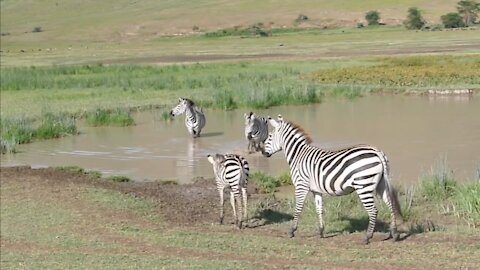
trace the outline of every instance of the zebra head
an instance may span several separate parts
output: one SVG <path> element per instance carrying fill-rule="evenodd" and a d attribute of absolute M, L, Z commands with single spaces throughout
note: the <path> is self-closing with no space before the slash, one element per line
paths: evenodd
<path fill-rule="evenodd" d="M 218 167 L 222 166 L 221 165 L 225 160 L 225 156 L 220 154 L 210 155 L 211 154 L 207 155 L 207 157 L 208 161 L 213 165 L 215 171 Z"/>
<path fill-rule="evenodd" d="M 269 123 L 273 126 L 274 130 L 270 133 L 268 137 L 264 143 L 264 150 L 263 148 L 262 153 L 265 157 L 269 157 L 274 154 L 282 150 L 282 139 L 281 139 L 283 123 L 284 123 L 283 119 L 284 118 L 280 115 L 279 114 L 277 120 L 275 120 L 270 117 L 268 117 Z"/>
<path fill-rule="evenodd" d="M 255 116 L 256 115 L 252 112 L 248 113 L 249 114 L 245 113 L 244 115 L 245 119 L 245 134 L 248 140 L 250 140 L 252 139 L 251 132 L 253 128 L 255 121 L 254 122 Z"/>
<path fill-rule="evenodd" d="M 179 103 L 170 111 L 170 115 L 173 116 L 175 116 L 183 114 L 187 108 L 193 105 L 193 102 L 190 100 L 186 98 L 179 98 Z"/>

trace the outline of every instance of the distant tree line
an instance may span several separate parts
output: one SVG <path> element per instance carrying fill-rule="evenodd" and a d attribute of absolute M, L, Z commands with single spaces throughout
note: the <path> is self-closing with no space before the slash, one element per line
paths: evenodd
<path fill-rule="evenodd" d="M 468 27 L 473 25 L 477 23 L 478 14 L 480 11 L 480 4 L 473 0 L 462 0 L 457 3 L 457 12 L 453 12 L 445 14 L 440 17 L 442 24 L 444 28 L 451 28 Z M 407 18 L 403 23 L 407 29 L 423 29 L 427 23 L 424 19 L 419 9 L 415 7 L 408 8 Z M 373 10 L 366 13 L 365 18 L 369 26 L 374 25 L 379 25 L 380 13 Z"/>

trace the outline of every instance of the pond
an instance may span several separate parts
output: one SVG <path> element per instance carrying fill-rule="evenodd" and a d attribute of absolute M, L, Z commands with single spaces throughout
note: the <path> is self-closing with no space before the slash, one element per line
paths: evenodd
<path fill-rule="evenodd" d="M 346 100 L 328 100 L 320 104 L 311 105 L 278 107 L 254 111 L 259 115 L 276 117 L 280 112 L 284 118 L 302 126 L 312 138 L 315 145 L 327 148 L 336 148 L 361 143 L 371 144 L 383 150 L 389 159 L 393 181 L 407 186 L 418 181 L 419 176 L 428 172 L 434 167 L 442 167 L 445 162 L 457 181 L 464 181 L 478 178 L 480 167 L 480 96 L 432 96 L 374 95 L 350 101 Z M 243 115 L 247 110 L 224 111 L 206 110 L 207 124 L 200 138 L 193 140 L 185 129 L 183 115 L 169 122 L 162 119 L 160 110 L 146 112 L 139 112 L 134 115 L 137 125 L 130 127 L 90 127 L 80 126 L 81 135 L 26 144 L 19 147 L 20 153 L 2 156 L 1 166 L 29 165 L 33 167 L 54 166 L 78 166 L 90 170 L 96 170 L 108 175 L 125 175 L 137 181 L 167 179 L 187 183 L 196 177 L 213 177 L 212 167 L 205 157 L 209 154 L 220 153 L 237 153 L 246 156 L 253 171 L 261 171 L 276 176 L 289 170 L 282 151 L 268 159 L 258 153 L 247 154 Z"/>

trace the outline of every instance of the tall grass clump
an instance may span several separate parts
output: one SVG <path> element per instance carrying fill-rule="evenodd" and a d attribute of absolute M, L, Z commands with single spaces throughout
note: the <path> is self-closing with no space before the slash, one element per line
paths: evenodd
<path fill-rule="evenodd" d="M 2 154 L 9 153 L 16 153 L 16 146 L 19 144 L 28 143 L 32 141 L 34 137 L 33 120 L 25 117 L 18 117 L 8 118 L 2 117 L 0 120 L 1 121 L 0 142 L 0 151 Z"/>
<path fill-rule="evenodd" d="M 34 137 L 40 139 L 46 139 L 57 138 L 62 137 L 68 135 L 76 135 L 78 132 L 75 118 L 69 115 L 60 113 L 61 114 L 56 114 L 49 112 L 48 113 L 44 113 L 40 121 L 40 125 L 35 129 L 34 133 Z"/>
<path fill-rule="evenodd" d="M 93 126 L 129 126 L 135 124 L 134 120 L 129 111 L 130 110 L 118 108 L 113 110 L 102 109 L 98 109 L 92 112 L 87 113 L 86 118 L 86 124 Z"/>
<path fill-rule="evenodd" d="M 469 226 L 476 228 L 480 227 L 480 182 L 476 182 L 472 184 L 465 184 L 460 186 L 455 189 L 455 194 L 453 199 L 455 207 L 455 211 L 456 215 L 462 218 L 466 221 Z"/>
<path fill-rule="evenodd" d="M 451 171 L 448 166 L 447 159 L 444 157 L 439 159 L 436 163 L 430 170 L 430 172 L 425 174 L 420 178 L 419 191 L 421 195 L 424 199 L 434 201 L 442 201 L 449 198 L 453 196 L 457 184 L 452 175 Z"/>
<path fill-rule="evenodd" d="M 253 172 L 250 176 L 250 179 L 255 185 L 257 187 L 259 192 L 264 193 L 271 193 L 275 192 L 278 187 L 282 186 L 291 185 L 290 175 L 287 173 L 281 175 L 277 177 L 270 176 L 258 171 L 255 171 L 257 172 Z"/>

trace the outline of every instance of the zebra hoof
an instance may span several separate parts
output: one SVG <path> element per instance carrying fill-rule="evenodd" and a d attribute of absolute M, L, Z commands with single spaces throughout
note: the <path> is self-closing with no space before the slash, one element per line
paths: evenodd
<path fill-rule="evenodd" d="M 289 231 L 288 233 L 288 237 L 291 238 L 293 238 L 295 236 L 294 231 Z"/>
<path fill-rule="evenodd" d="M 399 233 L 395 233 L 394 238 L 393 236 L 393 241 L 395 241 L 395 242 L 400 240 L 400 234 Z"/>
<path fill-rule="evenodd" d="M 366 238 L 363 242 L 363 244 L 368 245 L 370 243 L 370 239 L 368 238 Z"/>

